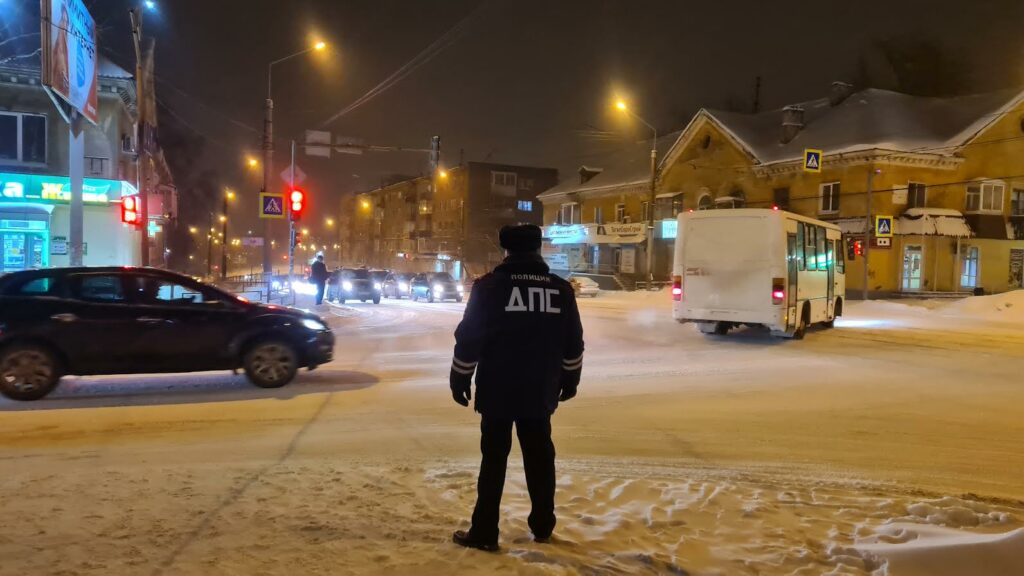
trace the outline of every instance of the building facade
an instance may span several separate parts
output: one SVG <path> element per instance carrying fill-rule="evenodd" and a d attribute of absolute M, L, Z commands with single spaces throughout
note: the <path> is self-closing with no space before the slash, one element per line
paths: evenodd
<path fill-rule="evenodd" d="M 522 223 L 542 224 L 541 206 L 537 199 L 538 194 L 558 183 L 555 169 L 488 163 L 471 162 L 462 166 L 440 171 L 433 177 L 413 178 L 358 195 L 348 208 L 351 212 L 349 264 L 415 271 L 447 271 L 458 277 L 485 273 L 503 259 L 503 252 L 498 244 L 497 233 L 503 225 Z"/>
<path fill-rule="evenodd" d="M 69 265 L 70 182 L 69 175 L 69 128 L 40 84 L 39 69 L 37 65 L 0 66 L 0 253 L 0 272 Z M 121 223 L 121 196 L 137 195 L 139 186 L 136 156 L 136 96 L 134 78 L 128 73 L 101 57 L 99 72 L 98 121 L 96 125 L 86 124 L 84 131 L 85 146 L 84 213 L 84 264 L 89 265 L 132 265 L 141 262 L 141 238 L 137 228 Z M 150 205 L 157 216 L 150 230 L 160 231 L 162 215 L 174 209 L 174 192 L 165 170 L 153 169 L 154 174 L 164 173 L 163 186 L 157 179 Z"/>
<path fill-rule="evenodd" d="M 678 211 L 746 207 L 778 208 L 836 223 L 842 228 L 848 249 L 847 290 L 854 297 L 866 291 L 871 295 L 997 292 L 1020 288 L 1024 256 L 1024 104 L 1024 93 L 1010 91 L 952 98 L 925 98 L 881 90 L 853 91 L 848 84 L 835 83 L 828 97 L 756 114 L 700 110 L 674 142 L 659 167 L 657 186 L 659 201 L 669 205 L 669 215 Z M 804 169 L 804 151 L 810 149 L 822 150 L 820 172 Z M 545 207 L 545 223 L 563 222 L 560 199 Z M 892 237 L 879 236 L 875 229 L 877 216 L 893 218 Z M 675 236 L 672 221 L 658 221 L 655 238 Z M 581 209 L 584 216 L 600 205 L 585 192 Z M 658 268 L 655 275 L 672 273 L 667 268 Z M 865 272 L 865 248 L 871 262 Z"/>

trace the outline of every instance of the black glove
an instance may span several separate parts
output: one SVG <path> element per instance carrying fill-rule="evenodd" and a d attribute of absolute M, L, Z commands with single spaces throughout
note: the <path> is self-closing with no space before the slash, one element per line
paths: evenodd
<path fill-rule="evenodd" d="M 581 370 L 567 371 L 563 370 L 560 385 L 561 390 L 560 392 L 559 401 L 563 402 L 571 399 L 576 396 L 581 374 Z"/>
<path fill-rule="evenodd" d="M 471 376 L 461 374 L 452 370 L 450 373 L 450 386 L 453 398 L 455 402 L 463 406 L 468 406 L 469 402 L 472 398 L 471 387 Z"/>

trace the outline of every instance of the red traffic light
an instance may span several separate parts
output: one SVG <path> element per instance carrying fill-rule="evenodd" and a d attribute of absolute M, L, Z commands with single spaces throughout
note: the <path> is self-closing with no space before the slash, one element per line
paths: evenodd
<path fill-rule="evenodd" d="M 300 189 L 294 188 L 290 190 L 288 198 L 291 217 L 292 220 L 299 220 L 305 208 L 305 193 Z"/>
<path fill-rule="evenodd" d="M 138 225 L 140 221 L 138 210 L 138 198 L 135 196 L 125 196 L 121 198 L 121 218 L 123 223 Z"/>

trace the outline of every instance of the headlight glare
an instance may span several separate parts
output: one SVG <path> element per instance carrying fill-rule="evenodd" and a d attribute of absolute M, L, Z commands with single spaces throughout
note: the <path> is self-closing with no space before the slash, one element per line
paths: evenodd
<path fill-rule="evenodd" d="M 309 318 L 302 319 L 302 325 L 308 329 L 312 330 L 317 331 L 327 330 L 327 326 L 323 323 L 317 320 Z"/>

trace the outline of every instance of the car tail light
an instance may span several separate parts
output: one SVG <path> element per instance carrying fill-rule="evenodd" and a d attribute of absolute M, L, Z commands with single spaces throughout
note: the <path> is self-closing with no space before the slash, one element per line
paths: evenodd
<path fill-rule="evenodd" d="M 779 278 L 773 278 L 772 295 L 772 303 L 776 305 L 782 304 L 785 299 L 785 288 L 783 279 Z"/>
<path fill-rule="evenodd" d="M 682 301 L 683 299 L 682 278 L 679 276 L 673 276 L 672 297 L 674 301 Z"/>

